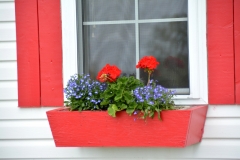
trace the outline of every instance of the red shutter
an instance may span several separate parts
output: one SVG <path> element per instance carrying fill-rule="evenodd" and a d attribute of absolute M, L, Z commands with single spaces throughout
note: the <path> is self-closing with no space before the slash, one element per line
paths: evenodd
<path fill-rule="evenodd" d="M 236 102 L 238 104 L 240 104 L 240 0 L 234 0 L 234 38 L 235 44 L 234 42 L 235 52 L 235 88 L 236 94 L 235 92 Z"/>
<path fill-rule="evenodd" d="M 38 7 L 39 23 L 40 55 L 41 87 L 41 106 L 63 106 L 63 99 L 62 66 L 62 44 L 61 25 L 60 4 L 60 0 L 38 0 Z"/>
<path fill-rule="evenodd" d="M 208 68 L 209 90 L 209 104 L 235 104 L 235 94 L 234 71 L 234 56 L 233 33 L 233 0 L 207 0 L 207 26 L 208 60 Z"/>
<path fill-rule="evenodd" d="M 40 92 L 39 61 L 39 44 L 38 29 L 37 0 L 15 0 L 16 25 L 16 32 L 17 48 L 17 52 L 18 84 L 18 103 L 20 107 L 40 107 Z"/>
<path fill-rule="evenodd" d="M 61 27 L 60 4 L 60 0 L 52 0 L 48 1 L 40 0 L 15 0 L 16 16 L 17 45 L 18 73 L 18 97 L 19 107 L 28 107 L 51 106 L 63 106 L 63 97 L 62 74 L 62 60 Z"/>

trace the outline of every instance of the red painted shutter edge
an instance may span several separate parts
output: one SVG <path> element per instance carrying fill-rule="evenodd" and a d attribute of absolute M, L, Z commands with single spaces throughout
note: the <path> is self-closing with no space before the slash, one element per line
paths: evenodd
<path fill-rule="evenodd" d="M 240 104 L 240 0 L 234 0 L 234 38 L 235 56 L 235 93 L 236 91 L 235 96 L 236 104 Z"/>
<path fill-rule="evenodd" d="M 208 62 L 209 96 L 209 104 L 235 104 L 235 95 L 234 72 L 234 62 L 233 39 L 233 0 L 207 0 L 207 30 Z"/>
<path fill-rule="evenodd" d="M 37 0 L 15 0 L 16 31 L 17 51 L 17 58 L 18 80 L 18 103 L 19 107 L 40 107 L 40 90 L 39 67 L 39 63 L 38 28 L 37 5 Z"/>
<path fill-rule="evenodd" d="M 40 49 L 40 61 L 41 93 L 41 106 L 63 106 L 63 95 L 62 62 L 62 44 L 61 23 L 60 4 L 60 0 L 52 0 L 48 1 L 42 0 L 38 0 L 39 29 Z"/>

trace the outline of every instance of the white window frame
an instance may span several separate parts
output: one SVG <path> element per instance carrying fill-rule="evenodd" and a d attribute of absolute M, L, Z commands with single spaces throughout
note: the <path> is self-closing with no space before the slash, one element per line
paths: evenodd
<path fill-rule="evenodd" d="M 206 0 L 188 0 L 188 13 L 189 35 L 189 58 L 190 88 L 190 95 L 177 95 L 174 99 L 176 105 L 189 105 L 208 104 L 208 100 L 207 67 L 207 58 L 206 35 Z M 62 38 L 63 60 L 63 83 L 65 87 L 70 76 L 77 73 L 77 33 L 76 10 L 76 0 L 61 0 L 62 31 Z"/>

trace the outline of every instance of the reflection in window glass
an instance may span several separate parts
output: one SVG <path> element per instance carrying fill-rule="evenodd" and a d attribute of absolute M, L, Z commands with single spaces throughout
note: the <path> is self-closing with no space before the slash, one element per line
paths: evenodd
<path fill-rule="evenodd" d="M 151 55 L 155 56 L 160 63 L 159 67 L 154 72 L 152 78 L 157 80 L 162 85 L 169 88 L 189 88 L 188 65 L 188 45 L 187 26 L 187 22 L 167 22 L 165 23 L 150 23 L 140 24 L 140 58 L 147 55 Z M 147 79 L 146 73 L 141 72 L 140 77 L 146 81 Z"/>
<path fill-rule="evenodd" d="M 113 25 L 99 25 L 93 26 L 89 25 L 84 27 L 84 44 L 85 62 L 89 62 L 85 64 L 85 73 L 89 73 L 95 79 L 98 72 L 101 68 L 105 66 L 106 63 L 118 65 L 117 66 L 121 69 L 123 74 L 130 75 L 135 75 L 135 58 L 136 60 L 135 51 L 135 39 L 134 24 L 125 24 L 117 25 L 111 24 Z"/>
<path fill-rule="evenodd" d="M 176 18 L 187 17 L 187 0 L 139 0 L 139 19 L 153 19 L 170 18 Z"/>
<path fill-rule="evenodd" d="M 84 21 L 105 21 L 124 20 L 133 20 L 135 17 L 135 10 L 134 5 L 135 1 L 133 0 L 84 0 L 83 3 L 83 17 Z"/>

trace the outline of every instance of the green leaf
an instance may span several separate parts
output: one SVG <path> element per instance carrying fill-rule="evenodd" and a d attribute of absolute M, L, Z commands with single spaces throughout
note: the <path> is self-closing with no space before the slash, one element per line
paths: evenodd
<path fill-rule="evenodd" d="M 78 107 L 78 105 L 73 105 L 72 103 L 71 108 L 72 111 L 77 109 Z"/>
<path fill-rule="evenodd" d="M 99 104 L 102 105 L 108 105 L 109 103 L 109 101 L 105 99 Z"/>
<path fill-rule="evenodd" d="M 119 111 L 120 111 L 116 105 L 115 104 L 111 104 L 108 109 L 108 114 L 114 117 L 116 117 L 116 112 Z"/>
<path fill-rule="evenodd" d="M 125 92 L 124 95 L 123 94 L 125 101 L 126 99 L 127 104 L 128 104 L 133 101 L 133 97 L 129 92 Z"/>
<path fill-rule="evenodd" d="M 112 104 L 111 107 L 116 111 L 120 111 L 116 105 L 114 104 Z"/>
<path fill-rule="evenodd" d="M 116 101 L 120 101 L 118 100 L 122 99 L 122 93 L 118 93 L 115 97 L 114 100 Z"/>
<path fill-rule="evenodd" d="M 161 120 L 161 118 L 160 114 L 161 110 L 157 108 L 154 110 L 156 111 L 158 115 L 158 119 Z"/>
<path fill-rule="evenodd" d="M 108 99 L 114 96 L 114 94 L 113 93 L 109 91 L 110 92 L 107 92 L 103 95 L 105 96 L 103 97 Z"/>
<path fill-rule="evenodd" d="M 152 110 L 149 115 L 149 117 L 153 118 L 154 116 L 154 112 Z"/>
<path fill-rule="evenodd" d="M 134 108 L 128 108 L 126 111 L 127 113 L 131 115 L 134 111 Z"/>
<path fill-rule="evenodd" d="M 127 109 L 127 105 L 123 104 L 121 106 L 121 110 Z"/>
<path fill-rule="evenodd" d="M 108 114 L 113 117 L 116 117 L 116 111 L 111 107 L 109 107 L 108 110 Z"/>

